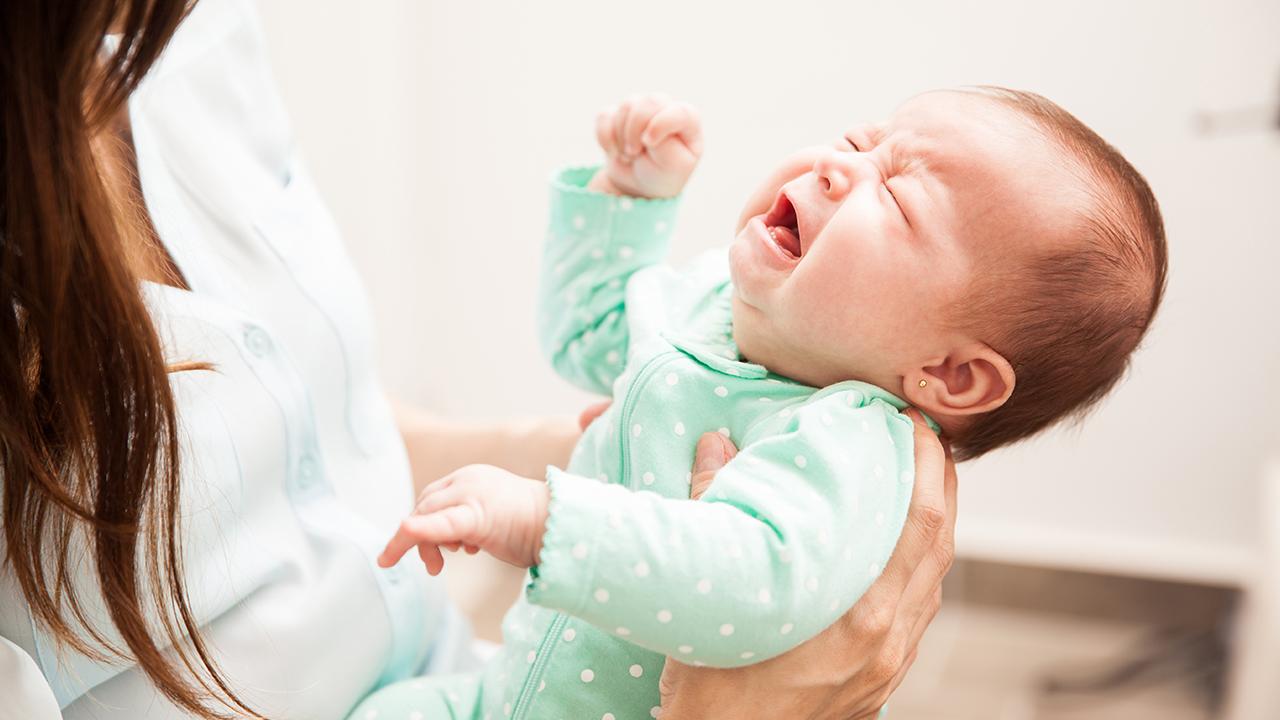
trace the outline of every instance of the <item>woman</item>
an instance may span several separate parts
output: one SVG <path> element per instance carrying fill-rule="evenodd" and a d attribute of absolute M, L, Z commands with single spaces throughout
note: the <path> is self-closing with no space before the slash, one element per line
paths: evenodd
<path fill-rule="evenodd" d="M 0 15 L 0 344 L 0 422 L 5 569 L 0 578 L 0 648 L 15 670 L 0 679 L 6 702 L 38 702 L 51 691 L 65 718 L 338 717 L 386 682 L 469 663 L 467 626 L 422 569 L 409 562 L 385 573 L 373 561 L 418 487 L 463 462 L 490 462 L 522 471 L 564 461 L 575 433 L 551 422 L 531 428 L 464 428 L 389 409 L 376 382 L 367 305 L 356 276 L 304 167 L 293 154 L 284 113 L 267 71 L 262 36 L 247 0 L 205 0 L 190 10 L 182 0 L 5 0 Z M 844 621 L 789 655 L 734 674 L 670 666 L 664 679 L 670 718 L 740 716 L 774 708 L 787 717 L 871 717 L 900 680 L 937 605 L 938 586 L 949 561 L 955 486 L 936 440 L 926 432 L 918 444 L 919 478 L 911 525 L 884 576 Z M 696 468 L 705 481 L 732 450 L 705 440 Z"/>

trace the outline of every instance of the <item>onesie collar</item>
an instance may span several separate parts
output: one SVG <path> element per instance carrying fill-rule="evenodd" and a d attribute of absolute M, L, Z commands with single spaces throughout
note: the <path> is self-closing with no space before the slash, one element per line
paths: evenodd
<path fill-rule="evenodd" d="M 680 332 L 664 333 L 663 337 L 676 348 L 710 369 L 726 374 L 747 379 L 762 379 L 768 377 L 770 373 L 764 366 L 743 360 L 733 337 L 732 318 L 732 285 L 727 281 L 713 291 L 713 295 L 703 307 L 696 309 L 689 325 Z"/>

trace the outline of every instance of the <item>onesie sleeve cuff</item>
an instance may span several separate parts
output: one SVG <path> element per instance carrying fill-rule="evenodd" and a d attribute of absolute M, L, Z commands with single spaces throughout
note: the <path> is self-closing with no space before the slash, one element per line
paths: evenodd
<path fill-rule="evenodd" d="M 551 499 L 538 564 L 529 569 L 531 580 L 527 588 L 528 601 L 539 605 L 573 613 L 583 607 L 592 591 L 592 580 L 596 574 L 594 563 L 599 554 L 594 546 L 605 537 L 605 508 L 613 504 L 616 492 L 626 492 L 620 488 L 571 474 L 554 467 L 548 467 L 547 478 Z"/>
<path fill-rule="evenodd" d="M 669 246 L 679 204 L 679 197 L 654 199 L 619 196 L 590 190 L 586 186 L 598 170 L 599 166 L 578 166 L 563 169 L 553 176 L 551 184 L 551 225 L 553 232 L 562 237 L 594 236 L 623 261 L 644 264 L 656 263 L 664 258 Z"/>

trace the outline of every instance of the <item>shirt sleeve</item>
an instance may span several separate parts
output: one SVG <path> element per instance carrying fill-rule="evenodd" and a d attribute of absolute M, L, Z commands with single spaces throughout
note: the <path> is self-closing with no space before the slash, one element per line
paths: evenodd
<path fill-rule="evenodd" d="M 677 208 L 677 200 L 621 197 L 592 191 L 585 187 L 598 168 L 584 167 L 562 170 L 552 181 L 550 226 L 545 247 L 538 315 L 538 325 L 542 346 L 556 371 L 573 384 L 590 391 L 606 395 L 623 368 L 628 346 L 625 293 L 627 279 L 639 269 L 659 263 L 666 255 Z"/>
<path fill-rule="evenodd" d="M 782 431 L 747 445 L 718 475 L 701 501 L 666 498 L 551 470 L 548 479 L 553 496 L 542 551 L 527 592 L 531 602 L 572 614 L 641 646 L 684 660 L 720 667 L 743 666 L 781 654 L 825 629 L 855 603 L 879 574 L 892 551 L 904 521 L 914 479 L 911 421 L 881 399 L 859 406 L 852 392 L 822 392 L 791 415 Z"/>

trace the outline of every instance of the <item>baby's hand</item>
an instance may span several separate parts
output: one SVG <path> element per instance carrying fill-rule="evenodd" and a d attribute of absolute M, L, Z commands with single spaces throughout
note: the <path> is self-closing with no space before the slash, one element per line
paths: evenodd
<path fill-rule="evenodd" d="M 593 178 L 590 187 L 615 194 L 649 198 L 669 198 L 679 194 L 696 166 L 702 151 L 701 122 L 695 109 L 686 103 L 676 102 L 662 95 L 632 96 L 618 106 L 605 109 L 597 117 L 597 138 L 607 157 L 605 168 Z"/>
<path fill-rule="evenodd" d="M 423 491 L 413 514 L 404 520 L 377 560 L 381 567 L 392 567 L 415 544 L 429 572 L 434 576 L 442 570 L 444 562 L 440 547 L 455 549 L 464 545 L 470 553 L 481 548 L 504 562 L 527 568 L 537 563 L 548 513 L 549 490 L 544 482 L 518 476 L 496 467 L 470 464 L 427 486 Z"/>

